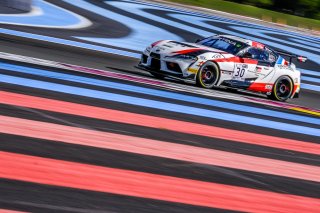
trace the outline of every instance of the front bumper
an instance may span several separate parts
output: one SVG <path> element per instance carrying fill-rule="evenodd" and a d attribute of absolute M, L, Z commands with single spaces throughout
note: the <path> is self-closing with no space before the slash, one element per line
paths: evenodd
<path fill-rule="evenodd" d="M 165 59 L 158 53 L 151 52 L 148 56 L 146 53 L 142 53 L 139 65 L 141 67 L 142 67 L 147 70 L 161 74 L 173 76 L 183 78 L 188 78 L 193 77 L 192 73 L 188 72 L 188 67 L 189 69 L 190 64 L 182 61 L 177 60 L 177 61 L 171 59 Z"/>

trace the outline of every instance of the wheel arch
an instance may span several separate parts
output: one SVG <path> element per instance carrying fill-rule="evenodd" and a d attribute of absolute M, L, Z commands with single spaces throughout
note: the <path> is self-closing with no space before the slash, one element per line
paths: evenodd
<path fill-rule="evenodd" d="M 215 64 L 218 68 L 218 70 L 219 74 L 217 84 L 220 80 L 221 76 L 221 69 L 219 63 L 214 60 L 209 60 L 206 62 L 211 62 Z M 200 68 L 199 69 L 200 71 Z"/>
<path fill-rule="evenodd" d="M 206 63 L 211 63 L 215 64 L 218 69 L 217 72 L 218 70 L 218 77 L 216 81 L 216 86 L 219 82 L 221 77 L 221 69 L 219 65 L 216 61 L 212 60 L 208 60 L 202 64 L 199 68 L 196 74 L 195 73 L 196 79 L 199 73 L 201 69 L 202 71 L 202 68 L 206 65 L 208 64 Z"/>
<path fill-rule="evenodd" d="M 279 79 L 283 77 L 288 77 L 289 81 L 290 80 L 292 87 L 292 94 L 287 98 L 289 99 L 293 98 L 295 94 L 294 83 L 294 81 L 290 75 L 284 74 L 286 75 L 279 75 L 275 81 L 274 82 L 273 88 L 272 89 L 272 93 L 275 93 L 276 84 Z M 279 101 L 282 101 L 278 99 L 280 98 L 275 98 Z"/>

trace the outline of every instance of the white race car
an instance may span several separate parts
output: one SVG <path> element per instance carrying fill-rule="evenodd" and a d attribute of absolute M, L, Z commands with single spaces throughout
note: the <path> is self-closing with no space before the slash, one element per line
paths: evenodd
<path fill-rule="evenodd" d="M 293 57 L 301 62 L 305 62 L 308 58 L 285 52 L 275 51 L 263 44 L 253 41 L 229 35 L 216 35 L 200 40 L 195 43 L 180 42 L 169 40 L 158 41 L 145 48 L 138 66 L 142 69 L 146 70 L 158 78 L 169 76 L 185 80 L 191 80 L 196 82 L 200 86 L 207 88 L 211 88 L 215 86 L 221 86 L 238 89 L 243 89 L 255 92 L 263 93 L 272 99 L 280 101 L 284 101 L 290 98 L 298 98 L 300 90 L 300 81 L 301 75 L 292 62 Z M 282 57 L 289 57 L 289 61 Z"/>

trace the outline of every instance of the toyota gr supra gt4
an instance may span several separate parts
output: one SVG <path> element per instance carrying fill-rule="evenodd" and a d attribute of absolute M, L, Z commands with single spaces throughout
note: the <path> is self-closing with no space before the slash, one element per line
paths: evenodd
<path fill-rule="evenodd" d="M 301 74 L 291 60 L 294 58 L 301 62 L 305 62 L 308 58 L 285 52 L 276 51 L 263 44 L 253 41 L 229 35 L 216 35 L 204 39 L 198 40 L 194 43 L 180 42 L 168 40 L 157 41 L 146 48 L 142 54 L 138 67 L 148 71 L 156 77 L 161 78 L 165 76 L 170 76 L 176 78 L 195 81 L 197 85 L 206 88 L 223 87 L 246 90 L 266 94 L 269 98 L 280 101 L 285 101 L 290 98 L 298 98 L 300 90 L 300 82 Z"/>

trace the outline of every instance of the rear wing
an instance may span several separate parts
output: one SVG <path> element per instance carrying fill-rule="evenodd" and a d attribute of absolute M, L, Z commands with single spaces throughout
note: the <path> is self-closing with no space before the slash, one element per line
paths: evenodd
<path fill-rule="evenodd" d="M 298 60 L 298 61 L 303 63 L 307 61 L 307 57 L 301 56 L 294 54 L 284 51 L 275 51 L 276 53 L 280 55 L 289 57 L 290 59 L 290 64 L 292 63 L 292 59 L 294 58 Z"/>

